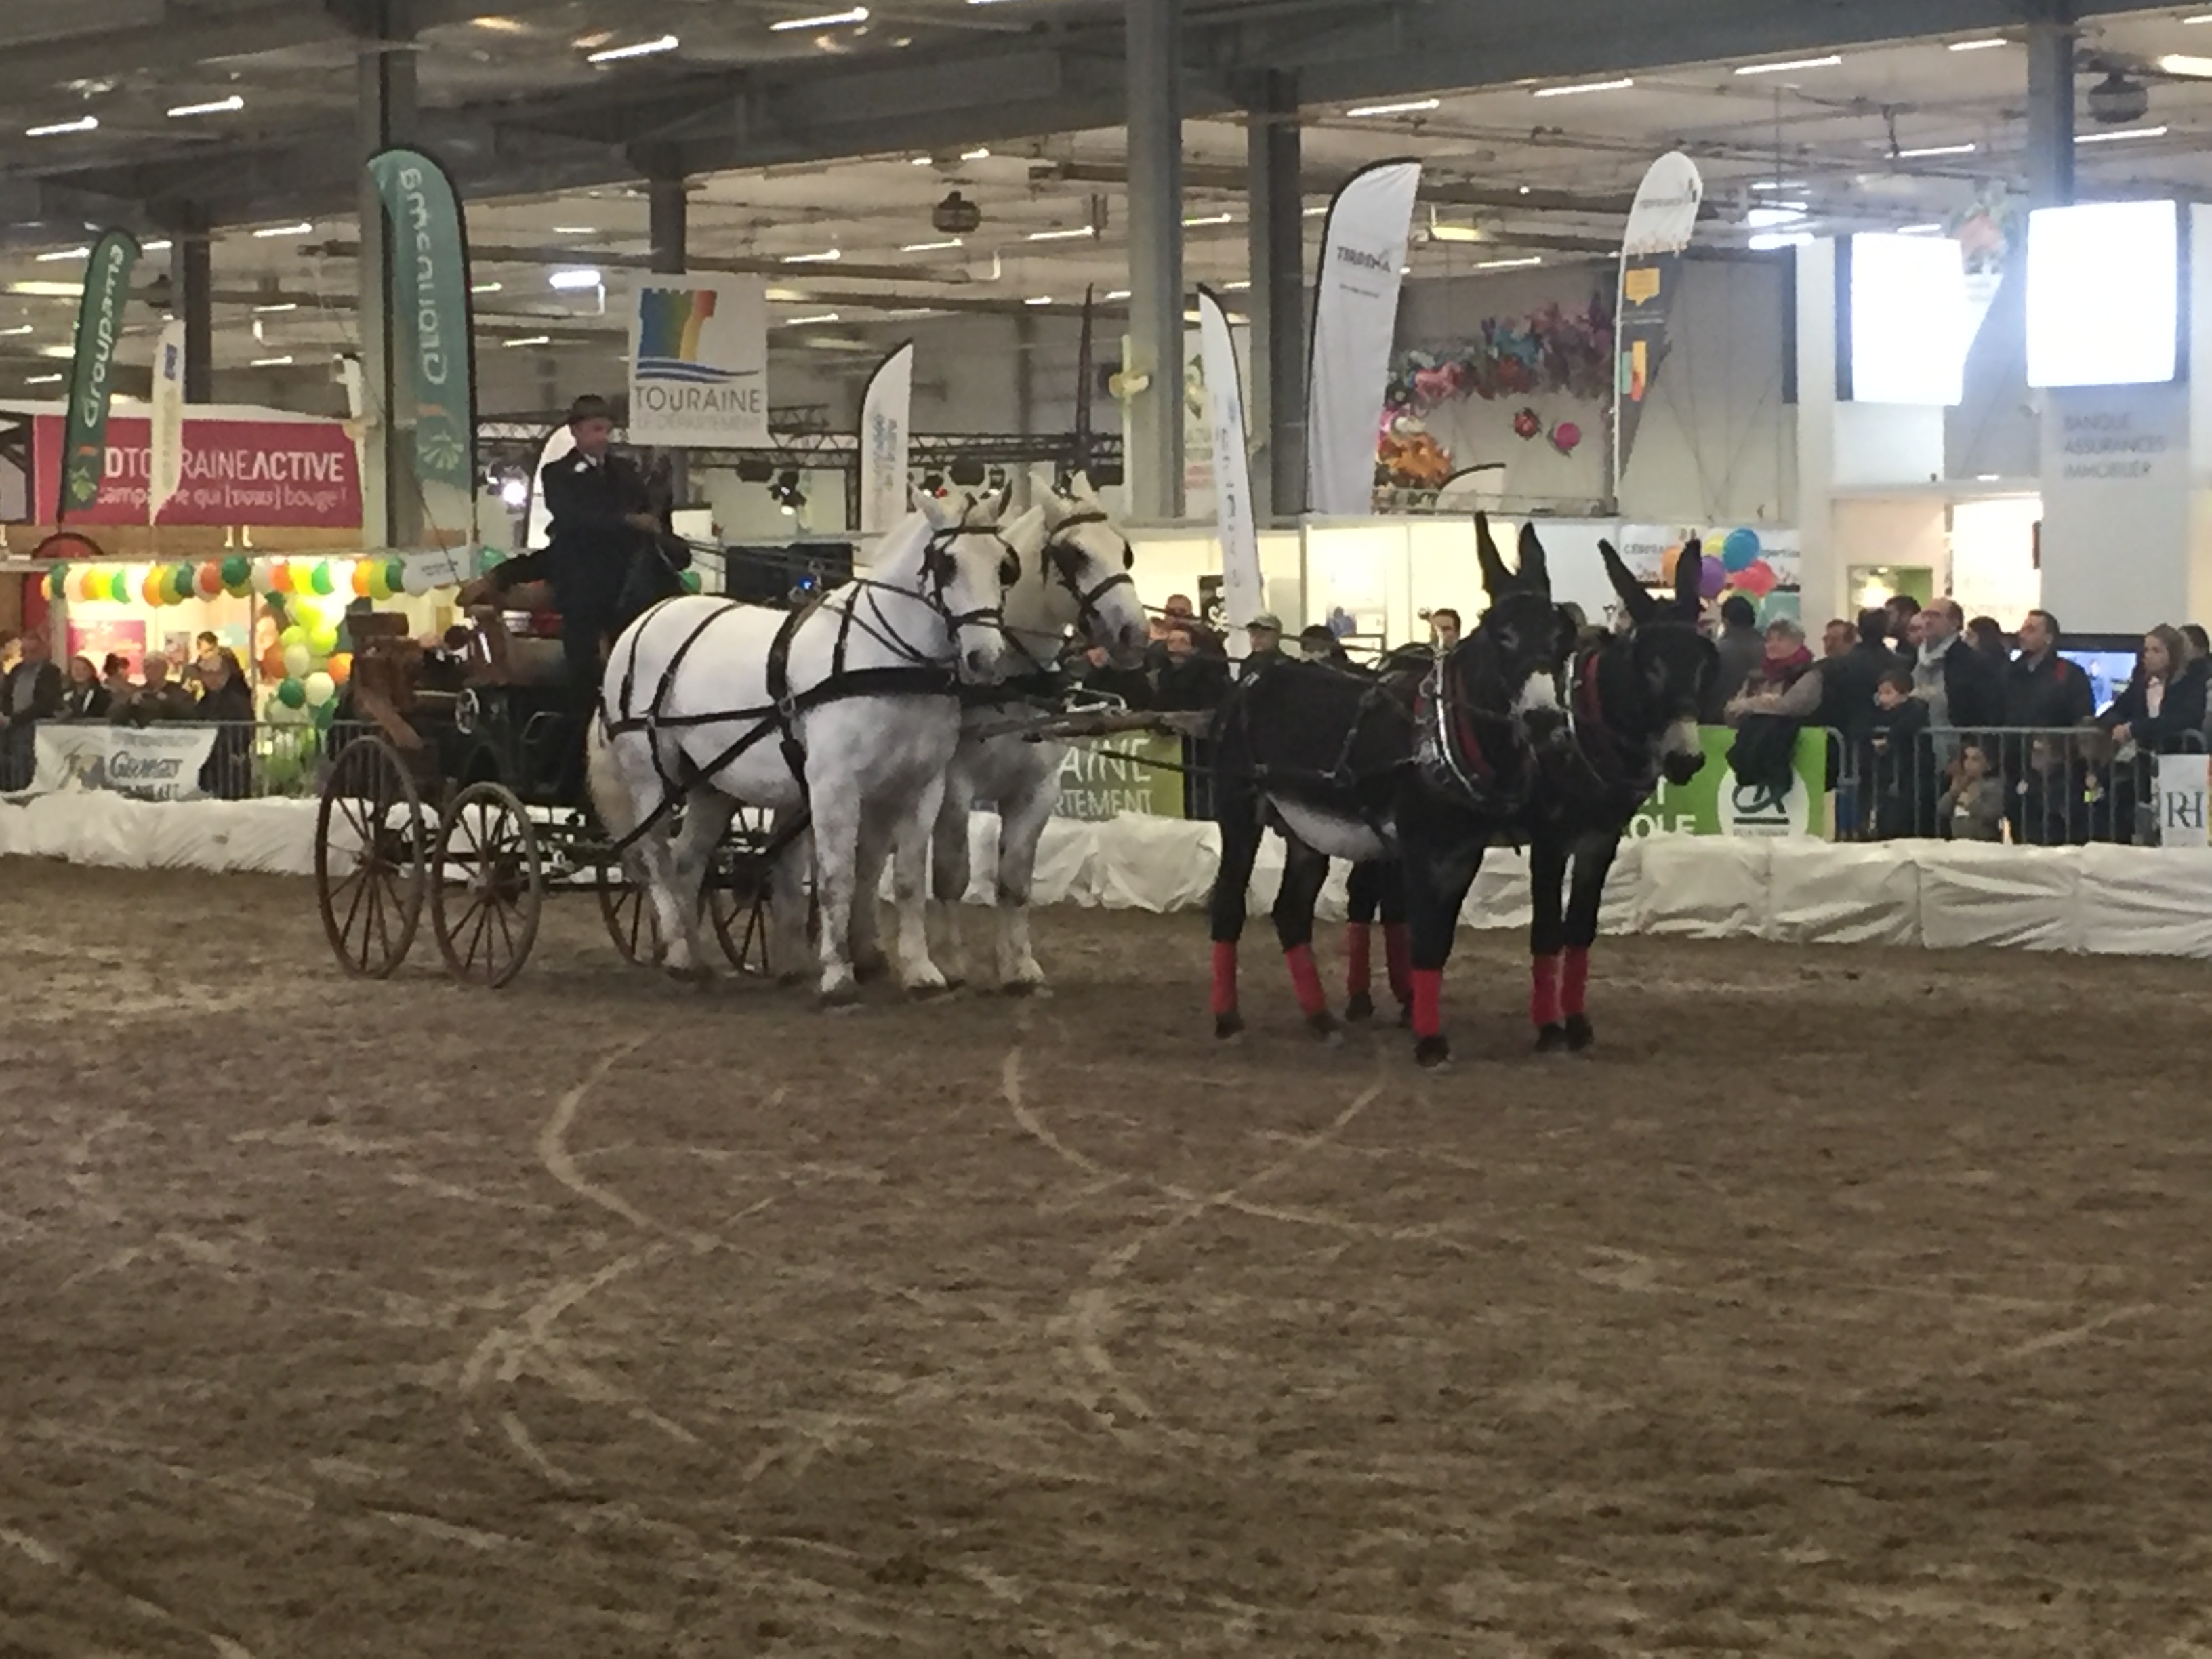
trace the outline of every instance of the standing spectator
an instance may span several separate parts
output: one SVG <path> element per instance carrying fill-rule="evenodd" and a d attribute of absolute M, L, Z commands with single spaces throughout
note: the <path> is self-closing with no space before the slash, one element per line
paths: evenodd
<path fill-rule="evenodd" d="M 1932 726 L 1978 732 L 2002 723 L 2004 714 L 2002 687 L 1990 662 L 1963 637 L 1963 612 L 1955 601 L 1945 599 L 1919 613 L 1921 639 L 1914 663 L 1915 695 L 1928 703 Z"/>
<path fill-rule="evenodd" d="M 1164 657 L 1153 673 L 1151 707 L 1163 712 L 1195 712 L 1210 710 L 1218 705 L 1231 683 L 1226 659 L 1201 653 L 1190 625 L 1171 623 L 1165 640 Z"/>
<path fill-rule="evenodd" d="M 143 663 L 143 683 L 126 702 L 111 708 L 110 717 L 113 722 L 143 726 L 158 721 L 191 720 L 196 717 L 196 705 L 188 690 L 169 679 L 170 666 L 167 658 L 160 652 L 147 653 Z"/>
<path fill-rule="evenodd" d="M 1302 629 L 1299 637 L 1299 653 L 1303 660 L 1322 663 L 1340 669 L 1351 670 L 1354 666 L 1337 635 L 1325 623 L 1315 623 Z"/>
<path fill-rule="evenodd" d="M 2183 625 L 2179 630 L 2190 647 L 2191 663 L 2212 658 L 2212 637 L 2203 625 L 2192 623 Z"/>
<path fill-rule="evenodd" d="M 1198 618 L 1191 599 L 1186 594 L 1176 593 L 1170 596 L 1164 608 L 1164 620 L 1170 629 L 1179 623 L 1188 629 L 1199 649 L 1204 653 L 1226 658 L 1226 647 L 1224 639 Z"/>
<path fill-rule="evenodd" d="M 1993 668 L 2001 672 L 2008 666 L 2012 659 L 2012 647 L 2000 624 L 1992 617 L 1984 616 L 1973 618 L 1966 626 L 1966 634 L 1969 642 Z"/>
<path fill-rule="evenodd" d="M 1428 613 L 1431 647 L 1439 653 L 1448 653 L 1460 643 L 1463 631 L 1463 623 L 1460 613 L 1453 607 L 1437 607 Z"/>
<path fill-rule="evenodd" d="M 1823 635 L 1823 659 L 1837 659 L 1847 654 L 1859 641 L 1859 634 L 1852 623 L 1842 619 L 1833 619 L 1826 625 Z"/>
<path fill-rule="evenodd" d="M 1246 629 L 1249 647 L 1243 671 L 1247 676 L 1281 657 L 1282 623 L 1274 614 L 1263 612 L 1248 623 Z"/>
<path fill-rule="evenodd" d="M 1879 681 L 1869 727 L 1872 787 L 1871 839 L 1886 840 L 1933 833 L 1936 795 L 1935 757 L 1928 741 L 1930 721 L 1928 704 L 1914 696 L 1915 680 L 1912 672 L 1899 666 L 1886 672 Z"/>
<path fill-rule="evenodd" d="M 81 655 L 72 658 L 69 665 L 69 680 L 64 692 L 59 718 L 71 720 L 97 720 L 106 714 L 112 698 L 90 659 Z"/>
<path fill-rule="evenodd" d="M 226 799 L 245 799 L 251 792 L 253 705 L 251 693 L 237 672 L 232 653 L 219 647 L 200 659 L 199 670 L 204 691 L 195 710 L 198 720 L 221 724 L 210 756 L 201 771 L 200 786 L 204 793 Z"/>
<path fill-rule="evenodd" d="M 1885 638 L 1894 645 L 1900 655 L 1904 654 L 1909 646 L 1917 645 L 1917 641 L 1912 631 L 1916 619 L 1923 610 L 1917 601 L 1909 595 L 1897 594 L 1886 601 L 1883 609 L 1886 620 Z"/>
<path fill-rule="evenodd" d="M 1820 710 L 1822 723 L 1844 738 L 1847 753 L 1859 753 L 1871 726 L 1877 689 L 1885 676 L 1904 665 L 1885 642 L 1888 613 L 1870 609 L 1859 614 L 1856 642 L 1839 655 L 1832 653 L 1822 671 L 1824 694 Z"/>
<path fill-rule="evenodd" d="M 119 653 L 110 652 L 103 659 L 100 672 L 102 686 L 108 695 L 108 705 L 111 711 L 118 704 L 129 699 L 133 689 L 130 679 L 128 660 Z"/>
<path fill-rule="evenodd" d="M 2056 617 L 2040 609 L 2029 612 L 2019 632 L 2021 655 L 2010 666 L 2005 689 L 2004 726 L 2015 729 L 2072 729 L 2095 718 L 2094 691 L 2085 673 L 2058 653 L 2063 634 Z"/>
<path fill-rule="evenodd" d="M 2188 673 L 2187 641 L 2177 629 L 2160 624 L 2145 635 L 2135 676 L 2099 721 L 2118 746 L 2131 744 L 2148 755 L 2179 752 L 2189 744 L 2185 734 L 2201 732 L 2206 719 L 2205 677 Z"/>
<path fill-rule="evenodd" d="M 1091 693 L 1116 697 L 1130 710 L 1147 709 L 1153 706 L 1152 684 L 1141 668 L 1119 668 L 1113 664 L 1105 648 L 1093 646 L 1078 658 L 1071 672 L 1075 683 Z"/>
<path fill-rule="evenodd" d="M 1763 655 L 1759 665 L 1723 712 L 1729 724 L 1737 724 L 1747 714 L 1772 714 L 1798 720 L 1808 719 L 1819 709 L 1820 667 L 1813 658 L 1802 627 L 1793 619 L 1779 617 L 1770 623 L 1764 632 Z"/>
<path fill-rule="evenodd" d="M 1715 642 L 1719 663 L 1699 717 L 1706 725 L 1723 724 L 1727 707 L 1759 672 L 1765 654 L 1765 644 L 1756 627 L 1756 611 L 1749 599 L 1737 593 L 1723 601 L 1720 610 L 1721 630 Z"/>
<path fill-rule="evenodd" d="M 2008 667 L 2005 684 L 2002 750 L 1996 760 L 2020 816 L 2014 823 L 2016 840 L 2036 844 L 2067 844 L 2087 779 L 2072 732 L 2095 720 L 2094 695 L 2086 673 L 2058 654 L 2062 632 L 2052 613 L 2038 609 L 2028 613 L 2019 631 L 2020 655 Z M 2022 735 L 2033 731 L 2052 735 L 2031 738 Z"/>
<path fill-rule="evenodd" d="M 0 681 L 0 789 L 18 790 L 29 787 L 35 769 L 35 726 L 40 720 L 54 718 L 61 710 L 64 691 L 62 672 L 49 659 L 50 646 L 45 632 L 34 629 L 21 638 L 18 659 Z"/>
<path fill-rule="evenodd" d="M 1970 740 L 1962 744 L 1950 785 L 1936 804 L 1942 835 L 1952 840 L 1996 842 L 2002 840 L 2005 813 L 2005 799 L 2002 786 L 1991 772 L 1987 754 L 1978 743 Z"/>
<path fill-rule="evenodd" d="M 22 653 L 21 635 L 14 630 L 0 629 L 0 681 L 4 681 L 5 677 L 20 663 Z"/>

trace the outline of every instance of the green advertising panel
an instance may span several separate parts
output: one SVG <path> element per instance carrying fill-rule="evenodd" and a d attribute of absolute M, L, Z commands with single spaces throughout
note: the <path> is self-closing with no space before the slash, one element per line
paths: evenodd
<path fill-rule="evenodd" d="M 91 248 L 76 322 L 57 518 L 64 518 L 71 509 L 88 508 L 98 498 L 105 471 L 106 430 L 112 392 L 116 352 L 122 336 L 132 269 L 141 249 L 129 233 L 111 229 L 101 234 Z"/>
<path fill-rule="evenodd" d="M 1828 836 L 1826 801 L 1826 734 L 1817 731 L 1801 732 L 1794 759 L 1792 787 L 1787 797 L 1778 797 L 1772 790 L 1741 785 L 1726 762 L 1736 734 L 1729 728 L 1707 727 L 1701 733 L 1706 763 L 1689 784 L 1678 787 L 1662 781 L 1655 795 L 1630 825 L 1628 835 L 1635 838 L 1662 834 L 1748 836 Z"/>
<path fill-rule="evenodd" d="M 1060 775 L 1057 816 L 1088 821 L 1104 821 L 1124 812 L 1175 818 L 1184 816 L 1183 748 L 1180 738 L 1139 732 L 1078 743 L 1070 749 Z"/>
<path fill-rule="evenodd" d="M 367 162 L 392 226 L 392 308 L 399 359 L 406 372 L 401 395 L 411 408 L 417 477 L 422 483 L 457 493 L 464 502 L 473 501 L 475 398 L 468 252 L 459 201 L 441 164 L 418 150 L 399 148 L 380 151 Z"/>

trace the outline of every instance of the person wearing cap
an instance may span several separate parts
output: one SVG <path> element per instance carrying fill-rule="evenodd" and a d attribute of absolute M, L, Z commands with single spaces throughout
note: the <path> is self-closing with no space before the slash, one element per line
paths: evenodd
<path fill-rule="evenodd" d="M 1245 625 L 1249 647 L 1239 678 L 1247 677 L 1271 664 L 1283 659 L 1281 647 L 1283 628 L 1279 617 L 1273 613 L 1261 612 Z"/>

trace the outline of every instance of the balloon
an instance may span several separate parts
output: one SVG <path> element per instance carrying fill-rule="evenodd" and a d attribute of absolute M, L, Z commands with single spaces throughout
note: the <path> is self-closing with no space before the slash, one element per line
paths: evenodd
<path fill-rule="evenodd" d="M 1772 592 L 1779 581 L 1777 574 L 1765 560 L 1759 559 L 1737 572 L 1732 579 L 1734 587 L 1754 600 L 1762 599 Z"/>
<path fill-rule="evenodd" d="M 119 604 L 128 604 L 132 597 L 127 571 L 118 568 L 108 580 L 106 592 L 99 596 Z"/>
<path fill-rule="evenodd" d="M 328 672 L 316 672 L 307 676 L 302 685 L 307 702 L 310 708 L 319 708 L 336 696 L 336 683 Z"/>
<path fill-rule="evenodd" d="M 432 591 L 434 584 L 427 571 L 418 562 L 410 562 L 405 565 L 403 587 L 407 594 L 416 597 L 426 595 Z"/>
<path fill-rule="evenodd" d="M 307 642 L 307 631 L 305 626 L 298 623 L 292 623 L 283 628 L 279 634 L 279 646 L 288 649 L 295 646 L 304 648 Z"/>
<path fill-rule="evenodd" d="M 335 685 L 344 686 L 349 680 L 354 655 L 349 651 L 333 653 L 326 665 L 326 671 Z"/>
<path fill-rule="evenodd" d="M 1717 598 L 1727 584 L 1727 574 L 1719 557 L 1708 555 L 1703 559 L 1699 586 L 1700 595 L 1708 600 Z"/>
<path fill-rule="evenodd" d="M 1676 568 L 1683 550 L 1681 544 L 1676 544 L 1668 547 L 1662 555 L 1661 565 L 1661 582 L 1671 586 L 1674 580 Z"/>
<path fill-rule="evenodd" d="M 307 673 L 312 665 L 313 657 L 307 647 L 303 644 L 285 646 L 281 653 L 286 674 L 293 679 L 300 678 Z"/>
<path fill-rule="evenodd" d="M 1729 532 L 1723 544 L 1722 561 L 1727 571 L 1732 574 L 1741 572 L 1759 559 L 1762 549 L 1759 538 L 1755 532 L 1747 528 L 1738 528 Z"/>
<path fill-rule="evenodd" d="M 405 565 L 404 561 L 396 557 L 386 561 L 384 574 L 385 586 L 389 593 L 397 594 L 405 591 Z"/>
<path fill-rule="evenodd" d="M 145 604 L 151 606 L 158 606 L 164 603 L 160 571 L 158 568 L 149 571 L 140 584 L 140 596 Z"/>
<path fill-rule="evenodd" d="M 198 595 L 204 599 L 213 599 L 222 592 L 224 585 L 221 563 L 210 562 L 200 565 L 195 574 L 194 586 Z"/>
<path fill-rule="evenodd" d="M 1550 441 L 1562 455 L 1571 455 L 1582 441 L 1582 434 L 1578 425 L 1571 422 L 1563 422 L 1555 425 L 1550 434 Z"/>
<path fill-rule="evenodd" d="M 191 565 L 180 563 L 169 567 L 167 572 L 167 586 L 173 603 L 181 603 L 193 597 L 196 590 L 197 574 Z"/>
<path fill-rule="evenodd" d="M 269 567 L 268 580 L 270 592 L 289 594 L 295 591 L 294 574 L 287 562 L 276 561 Z"/>
<path fill-rule="evenodd" d="M 309 586 L 316 595 L 329 595 L 334 592 L 336 585 L 334 574 L 328 560 L 316 562 L 310 574 Z"/>
<path fill-rule="evenodd" d="M 385 562 L 364 562 L 356 568 L 356 587 L 361 593 L 374 602 L 381 602 L 391 598 L 391 589 L 386 580 L 387 569 Z"/>
<path fill-rule="evenodd" d="M 316 657 L 327 657 L 337 649 L 339 629 L 328 623 L 317 623 L 308 627 L 307 637 L 308 647 Z"/>
<path fill-rule="evenodd" d="M 288 678 L 279 684 L 276 692 L 277 702 L 285 708 L 295 709 L 303 708 L 307 701 L 306 688 L 297 678 Z"/>
<path fill-rule="evenodd" d="M 234 555 L 224 559 L 219 567 L 222 581 L 226 587 L 236 588 L 246 586 L 252 574 L 252 562 L 241 556 Z"/>
<path fill-rule="evenodd" d="M 88 569 L 79 576 L 76 597 L 83 601 L 95 601 L 110 597 L 112 590 L 109 586 L 107 573 Z"/>
<path fill-rule="evenodd" d="M 45 592 L 49 601 L 60 601 L 67 592 L 67 578 L 66 567 L 58 565 L 49 568 L 45 580 Z"/>
<path fill-rule="evenodd" d="M 697 570 L 687 568 L 680 574 L 681 583 L 686 592 L 695 594 L 702 592 L 702 584 L 701 573 Z"/>
<path fill-rule="evenodd" d="M 368 561 L 356 561 L 350 574 L 349 583 L 351 590 L 356 597 L 366 598 L 371 597 L 373 568 Z"/>

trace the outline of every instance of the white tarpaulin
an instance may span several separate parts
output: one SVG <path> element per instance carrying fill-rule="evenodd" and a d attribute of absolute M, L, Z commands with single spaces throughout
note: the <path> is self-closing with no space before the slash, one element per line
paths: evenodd
<path fill-rule="evenodd" d="M 633 294 L 630 336 L 631 368 L 627 435 L 634 443 L 727 447 L 765 447 L 769 443 L 765 283 L 759 277 L 687 275 L 642 278 Z"/>
<path fill-rule="evenodd" d="M 1224 602 L 1231 659 L 1241 659 L 1250 647 L 1243 629 L 1266 609 L 1249 479 L 1249 451 L 1241 382 L 1227 315 L 1213 292 L 1201 286 L 1198 295 L 1201 358 L 1212 441 L 1215 507 L 1224 560 Z"/>
<path fill-rule="evenodd" d="M 1358 172 L 1338 191 L 1326 221 L 1317 283 L 1308 404 L 1309 509 L 1321 516 L 1358 517 L 1372 513 L 1378 441 L 1412 216 L 1422 171 L 1419 162 L 1404 161 L 1375 164 Z"/>
<path fill-rule="evenodd" d="M 860 457 L 860 532 L 865 535 L 880 535 L 889 532 L 912 510 L 908 500 L 908 480 L 915 346 L 909 341 L 890 354 L 872 376 L 864 397 L 858 438 Z"/>
<path fill-rule="evenodd" d="M 46 721 L 36 728 L 33 793 L 71 787 L 112 791 L 150 799 L 184 800 L 198 797 L 200 774 L 211 754 L 218 728 L 213 725 L 160 724 L 143 727 Z"/>

